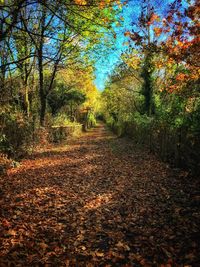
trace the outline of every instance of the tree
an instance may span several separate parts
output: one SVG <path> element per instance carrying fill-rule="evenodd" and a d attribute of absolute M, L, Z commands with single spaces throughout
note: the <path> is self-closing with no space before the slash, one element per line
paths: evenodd
<path fill-rule="evenodd" d="M 78 90 L 76 89 L 68 89 L 64 84 L 60 83 L 54 88 L 48 96 L 47 100 L 52 112 L 52 115 L 55 116 L 61 109 L 62 108 L 66 106 L 69 106 L 70 112 L 70 114 L 68 114 L 72 121 L 75 117 L 75 112 L 78 106 L 85 102 L 86 98 L 84 94 Z"/>
<path fill-rule="evenodd" d="M 161 49 L 159 45 L 160 41 L 160 37 L 162 30 L 158 26 L 161 19 L 159 15 L 155 12 L 155 1 L 143 0 L 141 6 L 141 12 L 137 19 L 131 23 L 133 26 L 131 31 L 127 31 L 123 34 L 129 38 L 130 47 L 132 45 L 134 54 L 129 51 L 130 58 L 131 62 L 134 56 L 136 66 L 138 66 L 138 59 L 140 59 L 141 75 L 143 79 L 143 84 L 142 93 L 144 97 L 145 101 L 144 110 L 149 116 L 154 113 L 153 92 L 154 84 L 153 73 L 154 67 L 153 63 L 153 59 L 156 53 L 159 53 Z M 126 60 L 127 63 L 130 60 Z M 137 51 L 135 54 L 135 50 Z"/>
<path fill-rule="evenodd" d="M 4 51 L 8 51 L 11 56 L 7 61 L 2 57 L 1 67 L 2 77 L 7 78 L 9 66 L 15 67 L 20 71 L 23 84 L 25 91 L 25 96 L 24 107 L 25 111 L 29 116 L 28 81 L 32 68 L 36 63 L 38 72 L 40 107 L 40 124 L 44 125 L 45 116 L 46 110 L 47 98 L 53 87 L 54 80 L 59 69 L 65 66 L 68 62 L 76 59 L 78 54 L 78 60 L 83 59 L 83 50 L 86 52 L 93 48 L 95 44 L 99 42 L 99 37 L 104 35 L 103 29 L 109 32 L 113 17 L 116 12 L 112 7 L 114 2 L 103 2 L 94 1 L 91 3 L 88 1 L 59 1 L 44 0 L 40 1 L 31 2 L 23 1 L 9 1 L 8 5 L 1 1 L 1 19 L 2 23 L 1 32 L 1 41 L 4 41 Z M 51 75 L 48 85 L 44 83 L 44 70 L 48 67 L 51 71 Z M 5 38 L 10 38 L 13 44 L 11 47 Z"/>

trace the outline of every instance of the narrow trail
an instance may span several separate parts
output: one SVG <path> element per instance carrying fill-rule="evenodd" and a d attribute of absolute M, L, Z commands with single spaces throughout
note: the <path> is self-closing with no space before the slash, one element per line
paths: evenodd
<path fill-rule="evenodd" d="M 193 178 L 187 177 L 187 173 L 174 171 L 147 151 L 141 149 L 126 139 L 115 137 L 101 125 L 66 145 L 52 147 L 34 154 L 30 158 L 23 160 L 21 166 L 9 170 L 8 175 L 0 178 L 0 266 L 56 266 L 84 266 L 88 267 L 97 266 L 122 266 L 127 267 L 136 266 L 200 266 L 198 249 L 200 237 L 198 231 L 199 209 L 198 185 Z"/>

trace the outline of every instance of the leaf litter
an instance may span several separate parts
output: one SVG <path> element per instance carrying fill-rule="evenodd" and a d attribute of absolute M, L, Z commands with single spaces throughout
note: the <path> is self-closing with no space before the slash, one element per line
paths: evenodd
<path fill-rule="evenodd" d="M 88 267 L 97 266 L 122 266 L 126 267 L 135 266 L 158 266 L 162 267 L 179 266 L 200 266 L 199 251 L 199 205 L 200 201 L 199 192 L 199 179 L 190 176 L 185 172 L 171 169 L 167 164 L 161 162 L 153 155 L 144 149 L 139 148 L 130 140 L 123 138 L 117 138 L 101 125 L 82 136 L 77 140 L 71 140 L 68 145 L 52 146 L 34 153 L 30 158 L 24 159 L 20 167 L 9 170 L 7 174 L 0 178 L 1 193 L 0 197 L 0 266 L 84 266 Z"/>

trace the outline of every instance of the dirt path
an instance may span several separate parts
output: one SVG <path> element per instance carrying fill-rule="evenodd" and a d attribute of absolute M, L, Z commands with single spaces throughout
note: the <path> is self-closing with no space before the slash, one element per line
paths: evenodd
<path fill-rule="evenodd" d="M 198 209 L 199 201 L 197 182 L 192 178 L 186 177 L 186 173 L 175 173 L 165 164 L 158 161 L 156 157 L 138 148 L 127 139 L 118 139 L 107 131 L 101 125 L 92 131 L 82 136 L 79 140 L 71 141 L 69 145 L 53 147 L 38 153 L 23 161 L 20 167 L 10 170 L 6 176 L 0 178 L 0 220 L 0 266 L 53 266 L 57 267 L 64 266 L 108 266 L 137 266 L 200 266 L 198 255 L 198 242 L 200 238 L 198 234 L 198 225 L 199 213 Z"/>

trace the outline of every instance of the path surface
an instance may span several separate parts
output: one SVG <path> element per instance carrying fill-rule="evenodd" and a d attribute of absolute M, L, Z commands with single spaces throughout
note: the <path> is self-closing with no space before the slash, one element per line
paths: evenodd
<path fill-rule="evenodd" d="M 138 148 L 127 139 L 118 139 L 100 126 L 67 145 L 54 147 L 38 153 L 23 161 L 20 167 L 9 170 L 8 175 L 0 178 L 1 189 L 0 194 L 0 266 L 57 266 L 85 266 L 89 267 L 96 266 L 137 266 L 200 266 L 198 255 L 198 221 L 199 215 L 198 210 L 199 198 L 197 194 L 197 184 L 194 179 L 187 177 L 185 172 L 175 173 L 165 164 L 158 161 L 156 157 Z"/>

